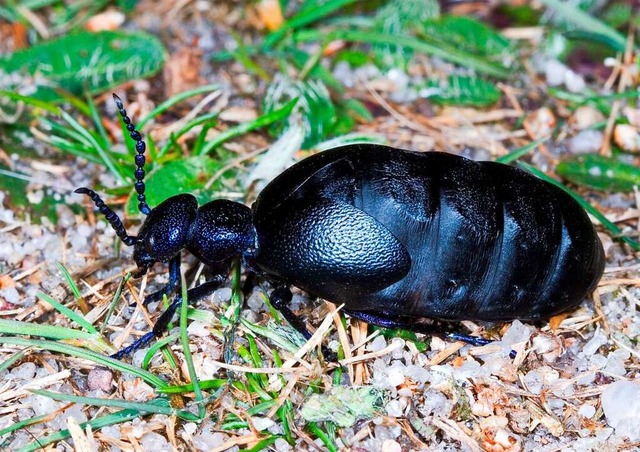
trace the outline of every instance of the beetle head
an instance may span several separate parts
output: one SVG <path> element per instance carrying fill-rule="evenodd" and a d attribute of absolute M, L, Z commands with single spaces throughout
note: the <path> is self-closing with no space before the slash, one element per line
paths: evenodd
<path fill-rule="evenodd" d="M 138 234 L 134 249 L 133 257 L 139 268 L 139 274 L 143 274 L 154 262 L 166 262 L 177 255 L 185 247 L 190 228 L 195 219 L 198 206 L 195 197 L 189 194 L 180 194 L 169 198 L 150 211 Z"/>

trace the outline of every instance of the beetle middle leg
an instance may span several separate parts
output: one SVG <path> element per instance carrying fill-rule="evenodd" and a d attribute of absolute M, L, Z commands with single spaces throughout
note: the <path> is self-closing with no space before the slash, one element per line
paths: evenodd
<path fill-rule="evenodd" d="M 305 324 L 289 307 L 292 300 L 292 292 L 288 286 L 278 286 L 269 295 L 269 299 L 271 303 L 280 313 L 291 326 L 295 329 L 308 341 L 312 336 Z M 321 345 L 321 351 L 326 361 L 337 361 L 337 355 L 325 346 Z"/>
<path fill-rule="evenodd" d="M 302 334 L 305 339 L 309 340 L 312 335 L 308 330 L 304 322 L 298 316 L 293 313 L 289 307 L 292 300 L 292 292 L 288 286 L 280 286 L 273 290 L 269 295 L 269 299 L 272 304 L 282 315 L 292 327 Z"/>

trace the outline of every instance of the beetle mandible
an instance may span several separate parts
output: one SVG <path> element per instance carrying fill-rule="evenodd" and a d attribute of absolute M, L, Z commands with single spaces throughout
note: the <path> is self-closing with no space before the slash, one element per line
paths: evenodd
<path fill-rule="evenodd" d="M 89 188 L 79 188 L 75 192 L 88 194 L 125 244 L 134 247 L 133 257 L 142 275 L 156 262 L 169 262 L 169 284 L 144 299 L 146 304 L 178 290 L 181 250 L 189 251 L 213 270 L 212 279 L 188 291 L 189 302 L 210 294 L 227 279 L 233 259 L 240 257 L 244 266 L 269 280 L 275 288 L 270 295 L 274 304 L 294 326 L 308 336 L 303 323 L 290 312 L 291 286 L 344 306 L 345 313 L 372 324 L 430 332 L 436 330 L 421 319 L 497 321 L 544 319 L 577 306 L 595 287 L 602 274 L 605 260 L 602 245 L 587 214 L 570 195 L 557 187 L 515 167 L 493 162 L 478 162 L 442 152 L 419 153 L 373 144 L 352 144 L 312 155 L 286 170 L 265 187 L 251 208 L 236 202 L 216 199 L 199 207 L 194 196 L 187 194 L 174 195 L 152 209 L 146 204 L 144 180 L 145 143 L 128 116 L 120 99 L 114 95 L 118 109 L 137 147 L 135 178 L 140 212 L 148 216 L 136 236 L 128 235 L 119 217 Z M 122 357 L 164 333 L 181 300 L 179 294 L 155 324 L 153 330 L 113 356 Z"/>

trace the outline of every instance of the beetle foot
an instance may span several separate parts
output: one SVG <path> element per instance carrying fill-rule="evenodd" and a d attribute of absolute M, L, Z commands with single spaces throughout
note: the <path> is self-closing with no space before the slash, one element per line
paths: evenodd
<path fill-rule="evenodd" d="M 494 341 L 485 338 L 473 336 L 468 335 L 455 332 L 446 333 L 445 338 L 457 341 L 461 341 L 474 346 L 484 346 Z"/>
<path fill-rule="evenodd" d="M 138 339 L 128 346 L 121 349 L 117 352 L 109 356 L 112 358 L 119 360 L 131 354 L 135 351 L 146 346 L 148 344 L 155 338 L 155 332 L 149 332 L 143 336 Z"/>
<path fill-rule="evenodd" d="M 321 347 L 321 351 L 325 361 L 328 362 L 338 363 L 338 355 L 327 347 L 328 346 L 322 345 Z"/>

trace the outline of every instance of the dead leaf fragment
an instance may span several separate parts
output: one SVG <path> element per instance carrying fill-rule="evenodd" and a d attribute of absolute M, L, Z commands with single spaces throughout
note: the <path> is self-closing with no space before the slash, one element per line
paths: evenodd
<path fill-rule="evenodd" d="M 613 137 L 614 142 L 623 149 L 627 151 L 634 152 L 640 152 L 640 135 L 635 127 L 627 124 L 617 124 L 614 130 Z"/>
<path fill-rule="evenodd" d="M 559 437 L 564 434 L 564 428 L 561 422 L 554 416 L 550 414 L 535 402 L 529 400 L 525 403 L 527 408 L 531 414 L 531 423 L 529 428 L 531 432 L 539 425 L 546 427 L 553 436 Z"/>
<path fill-rule="evenodd" d="M 554 113 L 548 107 L 543 107 L 527 115 L 524 121 L 523 126 L 531 138 L 535 140 L 544 139 L 550 137 L 551 134 L 557 123 Z"/>
<path fill-rule="evenodd" d="M 283 25 L 284 20 L 279 0 L 261 0 L 256 7 L 259 16 L 264 25 L 270 32 L 278 29 Z"/>
<path fill-rule="evenodd" d="M 125 22 L 125 16 L 122 12 L 114 10 L 109 10 L 91 17 L 86 23 L 85 28 L 89 31 L 96 32 L 106 30 L 116 30 Z"/>

